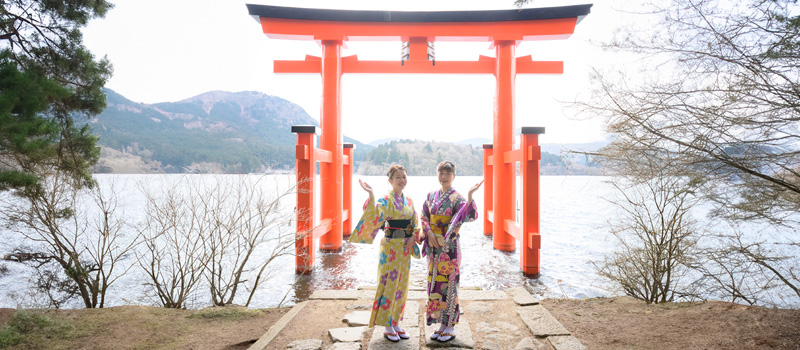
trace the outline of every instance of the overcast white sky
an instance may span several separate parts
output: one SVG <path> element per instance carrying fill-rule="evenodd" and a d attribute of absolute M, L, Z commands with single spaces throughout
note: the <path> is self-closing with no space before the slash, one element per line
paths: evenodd
<path fill-rule="evenodd" d="M 272 74 L 272 61 L 276 59 L 302 60 L 306 54 L 320 56 L 320 47 L 314 42 L 269 39 L 262 33 L 260 25 L 248 14 L 245 4 L 250 3 L 296 7 L 410 11 L 415 10 L 470 10 L 513 9 L 513 0 L 416 0 L 394 1 L 356 0 L 254 0 L 249 1 L 211 0 L 112 0 L 116 6 L 102 19 L 92 21 L 84 31 L 86 45 L 98 58 L 106 54 L 114 66 L 114 75 L 106 86 L 136 102 L 150 103 L 178 101 L 212 90 L 233 91 L 256 91 L 284 98 L 301 106 L 318 121 L 321 96 L 321 80 L 318 74 Z M 363 142 L 386 138 L 403 138 L 453 142 L 473 138 L 492 138 L 493 118 L 494 77 L 474 75 L 343 75 L 343 134 Z M 604 139 L 601 120 L 574 120 L 563 102 L 588 92 L 589 66 L 598 64 L 601 52 L 587 41 L 608 38 L 621 16 L 612 7 L 614 0 L 576 1 L 553 1 L 535 0 L 531 7 L 543 7 L 593 3 L 591 13 L 577 26 L 575 34 L 567 40 L 532 42 L 524 42 L 517 47 L 517 56 L 533 55 L 534 60 L 561 60 L 565 62 L 565 73 L 561 75 L 518 75 L 516 82 L 516 126 L 544 126 L 547 130 L 540 143 L 590 142 Z M 477 60 L 479 55 L 495 56 L 488 43 L 442 43 L 436 43 L 436 60 Z M 358 54 L 359 59 L 399 60 L 400 44 L 396 42 L 348 42 L 344 55 Z"/>

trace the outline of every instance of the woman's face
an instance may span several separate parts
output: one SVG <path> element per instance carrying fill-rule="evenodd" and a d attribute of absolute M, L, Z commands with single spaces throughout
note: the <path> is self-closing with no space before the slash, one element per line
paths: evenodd
<path fill-rule="evenodd" d="M 440 170 L 438 173 L 438 180 L 441 185 L 443 189 L 448 189 L 451 187 L 456 175 L 453 172 L 445 170 Z"/>
<path fill-rule="evenodd" d="M 392 186 L 395 193 L 402 193 L 403 189 L 404 189 L 407 183 L 407 176 L 406 171 L 398 170 L 393 173 L 391 179 L 390 177 L 389 182 Z"/>

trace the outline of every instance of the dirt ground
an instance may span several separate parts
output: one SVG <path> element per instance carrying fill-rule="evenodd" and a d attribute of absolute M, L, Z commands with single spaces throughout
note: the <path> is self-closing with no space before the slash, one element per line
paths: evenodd
<path fill-rule="evenodd" d="M 625 297 L 580 300 L 570 299 L 545 300 L 541 303 L 589 349 L 800 349 L 800 311 L 751 307 L 722 302 L 678 303 L 650 305 Z M 175 310 L 136 306 L 124 306 L 93 310 L 48 310 L 43 312 L 50 318 L 67 321 L 77 330 L 66 339 L 33 337 L 10 349 L 245 349 L 262 335 L 289 309 L 249 310 L 235 309 L 230 312 L 221 308 L 201 310 Z M 520 339 L 529 336 L 527 328 L 517 315 L 512 301 L 505 300 L 488 302 L 464 301 L 465 314 L 479 348 L 484 342 L 493 341 L 505 349 L 514 348 Z M 345 326 L 341 318 L 349 312 L 347 305 L 367 304 L 367 301 L 315 301 L 310 302 L 270 345 L 269 349 L 282 349 L 293 340 L 313 338 L 322 339 L 326 345 L 332 343 L 326 330 Z M 14 309 L 0 309 L 0 334 L 14 313 Z M 500 333 L 484 331 L 491 328 L 502 329 Z M 365 346 L 369 340 L 366 335 L 362 341 Z M 420 301 L 420 313 L 424 312 Z M 488 305 L 491 311 L 484 312 Z"/>

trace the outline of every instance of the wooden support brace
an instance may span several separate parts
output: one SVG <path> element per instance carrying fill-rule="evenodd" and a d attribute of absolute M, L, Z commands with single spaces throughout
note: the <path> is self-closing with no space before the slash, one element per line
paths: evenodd
<path fill-rule="evenodd" d="M 537 250 L 541 248 L 541 235 L 537 232 L 529 232 L 528 235 L 528 248 L 533 249 L 537 249 Z"/>
<path fill-rule="evenodd" d="M 333 157 L 331 152 L 323 149 L 317 148 L 314 150 L 315 154 L 315 159 L 319 162 L 330 163 L 333 161 Z"/>
<path fill-rule="evenodd" d="M 490 221 L 491 222 L 493 222 L 494 218 L 494 214 L 493 210 L 488 210 L 490 211 L 487 211 L 486 219 Z"/>
<path fill-rule="evenodd" d="M 509 151 L 504 153 L 504 162 L 507 163 L 511 163 L 518 162 L 522 161 L 522 158 L 523 154 L 521 149 L 517 149 L 515 150 Z"/>
<path fill-rule="evenodd" d="M 504 230 L 509 234 L 514 237 L 517 241 L 521 241 L 522 237 L 521 234 L 521 230 L 514 220 L 505 219 L 504 224 Z"/>
<path fill-rule="evenodd" d="M 308 160 L 309 158 L 308 146 L 306 145 L 296 145 L 296 159 L 299 160 Z"/>
<path fill-rule="evenodd" d="M 312 235 L 314 239 L 318 238 L 324 235 L 330 231 L 331 229 L 332 224 L 332 220 L 330 219 L 325 219 L 320 221 L 319 225 L 316 226 L 312 231 L 313 231 Z"/>
<path fill-rule="evenodd" d="M 537 145 L 536 146 L 532 145 L 527 147 L 529 148 L 528 149 L 527 160 L 541 160 L 541 147 Z"/>

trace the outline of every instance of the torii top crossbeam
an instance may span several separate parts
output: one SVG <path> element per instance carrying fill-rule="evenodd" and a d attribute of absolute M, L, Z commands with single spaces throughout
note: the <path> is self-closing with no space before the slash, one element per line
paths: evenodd
<path fill-rule="evenodd" d="M 343 57 L 341 73 L 420 73 L 493 74 L 495 69 L 494 58 L 481 56 L 478 61 L 435 61 L 435 69 L 433 62 L 427 60 L 426 43 L 438 41 L 460 41 L 485 42 L 512 41 L 516 44 L 528 40 L 542 40 L 565 39 L 572 35 L 578 22 L 590 12 L 592 4 L 558 7 L 484 11 L 441 11 L 425 12 L 403 11 L 363 11 L 296 8 L 247 4 L 248 12 L 261 24 L 263 32 L 270 38 L 295 40 L 340 41 L 410 41 L 410 59 L 401 65 L 396 61 L 358 61 L 355 56 Z M 532 61 L 530 56 L 516 58 L 516 73 L 563 74 L 563 63 L 559 61 Z M 307 56 L 305 61 L 275 61 L 274 69 L 275 73 L 319 73 L 319 57 Z"/>

